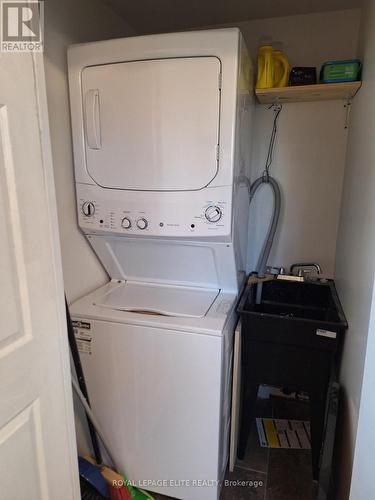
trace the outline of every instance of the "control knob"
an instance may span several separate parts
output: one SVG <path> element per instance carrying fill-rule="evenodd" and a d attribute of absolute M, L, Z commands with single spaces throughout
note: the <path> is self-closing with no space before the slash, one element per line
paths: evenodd
<path fill-rule="evenodd" d="M 145 218 L 141 218 L 137 220 L 136 224 L 139 229 L 143 230 L 147 228 L 148 226 L 148 222 Z"/>
<path fill-rule="evenodd" d="M 131 227 L 131 221 L 128 217 L 124 217 L 121 222 L 121 224 L 122 228 L 126 229 L 130 229 Z"/>
<path fill-rule="evenodd" d="M 212 223 L 215 223 L 219 221 L 222 217 L 222 213 L 221 209 L 218 206 L 212 205 L 207 208 L 205 212 L 205 216 L 208 221 Z"/>
<path fill-rule="evenodd" d="M 94 215 L 95 211 L 95 205 L 91 202 L 85 201 L 87 202 L 84 202 L 81 209 L 83 214 L 88 217 L 90 217 Z"/>

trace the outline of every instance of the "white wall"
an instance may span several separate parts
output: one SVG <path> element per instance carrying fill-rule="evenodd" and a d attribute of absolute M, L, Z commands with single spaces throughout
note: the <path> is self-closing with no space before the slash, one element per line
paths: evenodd
<path fill-rule="evenodd" d="M 329 277 L 334 275 L 336 239 L 337 234 L 346 148 L 345 111 L 342 101 L 289 104 L 284 106 L 279 122 L 279 130 L 271 173 L 282 184 L 283 206 L 279 230 L 269 261 L 273 265 L 289 265 L 297 261 L 317 261 Z M 357 57 L 358 34 L 360 11 L 356 9 L 344 11 L 258 20 L 238 24 L 244 35 L 253 60 L 256 60 L 257 47 L 262 40 L 267 39 L 283 43 L 283 48 L 292 66 L 311 65 L 319 68 L 324 61 Z M 264 238 L 272 206 L 270 194 L 265 187 L 253 201 L 250 222 L 248 269 L 254 270 Z M 262 173 L 266 157 L 273 116 L 273 111 L 257 104 L 255 113 L 252 158 L 252 179 Z"/>
<path fill-rule="evenodd" d="M 375 412 L 375 398 L 374 394 L 375 380 L 375 296 L 375 289 L 373 291 L 367 346 L 360 406 L 358 422 L 358 431 L 356 436 L 355 451 L 350 492 L 350 500 L 368 500 L 374 496 L 374 487 L 373 476 L 375 468 L 375 434 L 374 430 Z"/>
<path fill-rule="evenodd" d="M 344 407 L 341 437 L 342 474 L 339 481 L 342 486 L 340 498 L 347 498 L 353 454 L 356 436 L 358 417 L 367 404 L 374 405 L 374 386 L 365 394 L 373 396 L 371 401 L 361 399 L 361 389 L 367 344 L 370 353 L 373 348 L 373 329 L 369 325 L 370 317 L 373 306 L 372 298 L 375 263 L 375 82 L 375 2 L 369 1 L 363 14 L 361 28 L 360 55 L 363 62 L 363 86 L 353 102 L 351 116 L 340 226 L 337 247 L 337 259 L 336 276 L 338 289 L 349 326 L 345 341 L 341 373 L 341 380 L 344 390 Z M 366 434 L 366 425 L 359 432 L 356 448 L 356 460 L 353 474 L 360 474 L 353 483 L 352 500 L 361 500 L 373 497 L 373 468 L 368 468 L 373 461 L 375 445 L 372 419 L 370 434 Z M 374 370 L 374 357 L 366 360 L 366 370 Z M 372 461 L 365 462 L 372 454 Z M 374 416 L 374 406 L 371 412 Z"/>
<path fill-rule="evenodd" d="M 96 257 L 80 232 L 77 225 L 70 121 L 67 74 L 66 53 L 69 44 L 125 36 L 133 33 L 130 27 L 101 0 L 47 0 L 45 8 L 45 65 L 50 124 L 60 235 L 65 287 L 69 302 L 86 293 L 107 280 L 107 276 Z"/>
<path fill-rule="evenodd" d="M 334 272 L 335 254 L 345 157 L 347 132 L 344 128 L 345 110 L 342 103 L 338 101 L 328 102 L 296 103 L 284 105 L 279 120 L 278 134 L 271 173 L 279 182 L 282 193 L 282 210 L 278 230 L 268 263 L 277 266 L 288 266 L 296 262 L 318 262 L 322 267 L 325 274 L 332 277 Z M 268 227 L 268 223 L 272 210 L 272 198 L 269 188 L 263 187 L 255 196 L 251 206 L 249 232 L 248 270 L 254 270 Z M 262 174 L 265 160 L 274 113 L 265 106 L 258 106 L 255 113 L 252 164 L 252 180 Z"/>

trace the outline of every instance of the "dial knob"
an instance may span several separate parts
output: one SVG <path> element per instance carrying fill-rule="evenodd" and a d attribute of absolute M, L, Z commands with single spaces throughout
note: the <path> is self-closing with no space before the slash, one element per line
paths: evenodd
<path fill-rule="evenodd" d="M 145 218 L 141 218 L 137 220 L 137 227 L 142 230 L 146 229 L 148 226 L 148 222 Z"/>
<path fill-rule="evenodd" d="M 84 202 L 81 209 L 83 214 L 88 217 L 90 217 L 94 215 L 95 211 L 95 207 L 93 203 L 86 201 L 88 202 Z"/>
<path fill-rule="evenodd" d="M 129 218 L 125 217 L 124 217 L 121 222 L 121 224 L 122 228 L 127 229 L 131 228 L 131 220 Z"/>
<path fill-rule="evenodd" d="M 221 209 L 217 206 L 212 205 L 207 208 L 205 212 L 205 216 L 208 221 L 214 223 L 218 222 L 221 218 L 222 217 L 222 213 Z"/>

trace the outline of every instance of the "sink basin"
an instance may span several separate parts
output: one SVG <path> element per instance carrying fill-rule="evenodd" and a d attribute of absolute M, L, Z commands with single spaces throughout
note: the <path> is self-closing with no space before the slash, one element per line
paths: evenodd
<path fill-rule="evenodd" d="M 262 283 L 248 285 L 245 291 L 238 308 L 245 327 L 245 334 L 254 339 L 303 345 L 331 350 L 335 350 L 339 335 L 348 327 L 336 290 L 333 280 L 296 282 L 273 279 Z"/>
<path fill-rule="evenodd" d="M 335 287 L 333 280 L 296 282 L 273 279 L 259 283 L 255 281 L 248 285 L 237 308 L 241 318 L 241 404 L 242 412 L 238 454 L 239 458 L 243 458 L 250 429 L 251 420 L 254 416 L 254 408 L 259 386 L 265 384 L 308 393 L 310 398 L 310 412 L 313 478 L 318 479 L 324 431 L 326 427 L 326 416 L 327 400 L 331 390 L 331 383 L 339 369 L 339 362 L 342 343 L 347 324 Z"/>
<path fill-rule="evenodd" d="M 324 321 L 339 321 L 339 311 L 341 307 L 338 301 L 337 294 L 332 282 L 325 283 L 317 282 L 289 282 L 277 280 L 266 282 L 262 285 L 261 299 L 260 304 L 256 304 L 256 296 L 258 285 L 252 291 L 255 295 L 250 302 L 249 309 L 257 312 L 278 315 Z"/>

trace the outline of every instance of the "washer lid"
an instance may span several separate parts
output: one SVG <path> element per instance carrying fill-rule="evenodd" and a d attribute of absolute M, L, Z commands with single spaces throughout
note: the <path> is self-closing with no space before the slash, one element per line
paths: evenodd
<path fill-rule="evenodd" d="M 103 307 L 111 309 L 176 317 L 190 317 L 201 318 L 205 316 L 219 293 L 219 289 L 211 289 L 154 284 L 150 283 L 132 282 L 121 282 L 117 287 L 111 290 L 99 298 L 94 304 Z"/>

